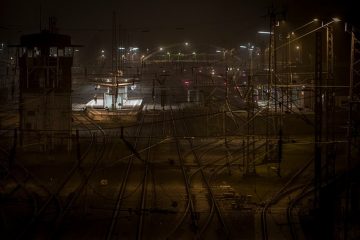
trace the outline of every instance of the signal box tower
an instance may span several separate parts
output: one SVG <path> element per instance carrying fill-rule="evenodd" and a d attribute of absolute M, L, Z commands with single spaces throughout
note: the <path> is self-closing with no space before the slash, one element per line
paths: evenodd
<path fill-rule="evenodd" d="M 74 49 L 75 45 L 71 45 L 71 37 L 47 31 L 43 31 L 40 33 L 21 36 L 21 43 L 19 47 L 19 63 L 20 73 L 19 77 L 20 87 L 19 102 L 20 124 L 20 143 L 24 148 L 37 149 L 44 151 L 50 151 L 64 149 L 70 150 L 71 146 L 71 88 L 72 84 L 71 71 Z"/>

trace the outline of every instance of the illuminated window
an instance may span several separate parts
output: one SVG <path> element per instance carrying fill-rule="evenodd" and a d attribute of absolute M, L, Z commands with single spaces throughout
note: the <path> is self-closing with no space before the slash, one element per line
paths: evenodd
<path fill-rule="evenodd" d="M 58 55 L 59 57 L 63 57 L 64 55 L 64 49 L 58 49 Z"/>
<path fill-rule="evenodd" d="M 41 54 L 41 52 L 39 48 L 35 47 L 34 50 L 34 56 L 40 56 Z"/>
<path fill-rule="evenodd" d="M 65 50 L 65 55 L 66 57 L 70 57 L 73 56 L 73 48 L 69 47 L 66 47 Z"/>
<path fill-rule="evenodd" d="M 49 56 L 52 57 L 57 57 L 57 47 L 50 47 L 49 52 Z"/>

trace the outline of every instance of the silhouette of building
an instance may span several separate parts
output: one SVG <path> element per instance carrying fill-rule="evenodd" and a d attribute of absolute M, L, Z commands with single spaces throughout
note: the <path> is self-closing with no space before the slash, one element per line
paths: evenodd
<path fill-rule="evenodd" d="M 59 149 L 71 149 L 71 91 L 72 81 L 71 70 L 75 45 L 71 45 L 71 40 L 70 36 L 63 35 L 48 31 L 43 31 L 39 33 L 21 36 L 21 43 L 19 46 L 19 64 L 20 72 L 19 76 L 20 92 L 19 96 L 20 130 L 20 144 L 26 149 L 38 149 L 42 151 L 51 151 Z"/>

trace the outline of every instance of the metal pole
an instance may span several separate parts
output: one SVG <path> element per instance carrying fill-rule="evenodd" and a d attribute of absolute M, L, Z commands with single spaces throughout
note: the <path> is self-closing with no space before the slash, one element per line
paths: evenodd
<path fill-rule="evenodd" d="M 320 199 L 321 175 L 322 153 L 321 154 L 322 148 L 321 144 L 322 138 L 322 79 L 322 32 L 316 32 L 316 43 L 315 66 L 315 134 L 314 138 L 315 142 L 314 147 L 315 158 L 314 175 L 315 192 L 314 201 L 314 207 L 316 208 L 320 207 L 321 199 Z"/>

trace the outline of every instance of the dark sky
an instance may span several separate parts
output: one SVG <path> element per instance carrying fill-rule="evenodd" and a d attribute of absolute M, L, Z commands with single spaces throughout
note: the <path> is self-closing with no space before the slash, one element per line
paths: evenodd
<path fill-rule="evenodd" d="M 58 20 L 58 27 L 60 32 L 72 35 L 74 44 L 82 44 L 88 47 L 99 47 L 109 48 L 111 37 L 112 11 L 117 11 L 122 27 L 128 30 L 131 45 L 136 45 L 140 47 L 151 47 L 186 41 L 200 43 L 205 43 L 228 47 L 251 41 L 256 37 L 257 30 L 264 29 L 268 26 L 268 19 L 264 18 L 271 3 L 279 10 L 286 9 L 288 23 L 295 27 L 303 24 L 316 17 L 328 19 L 335 15 L 355 20 L 355 0 L 330 1 L 290 0 L 223 0 L 219 1 L 209 0 L 105 0 L 40 0 L 2 0 L 0 11 L 0 40 L 17 43 L 19 35 L 39 30 L 40 3 L 42 3 L 43 26 L 47 24 L 48 16 L 55 16 Z"/>

